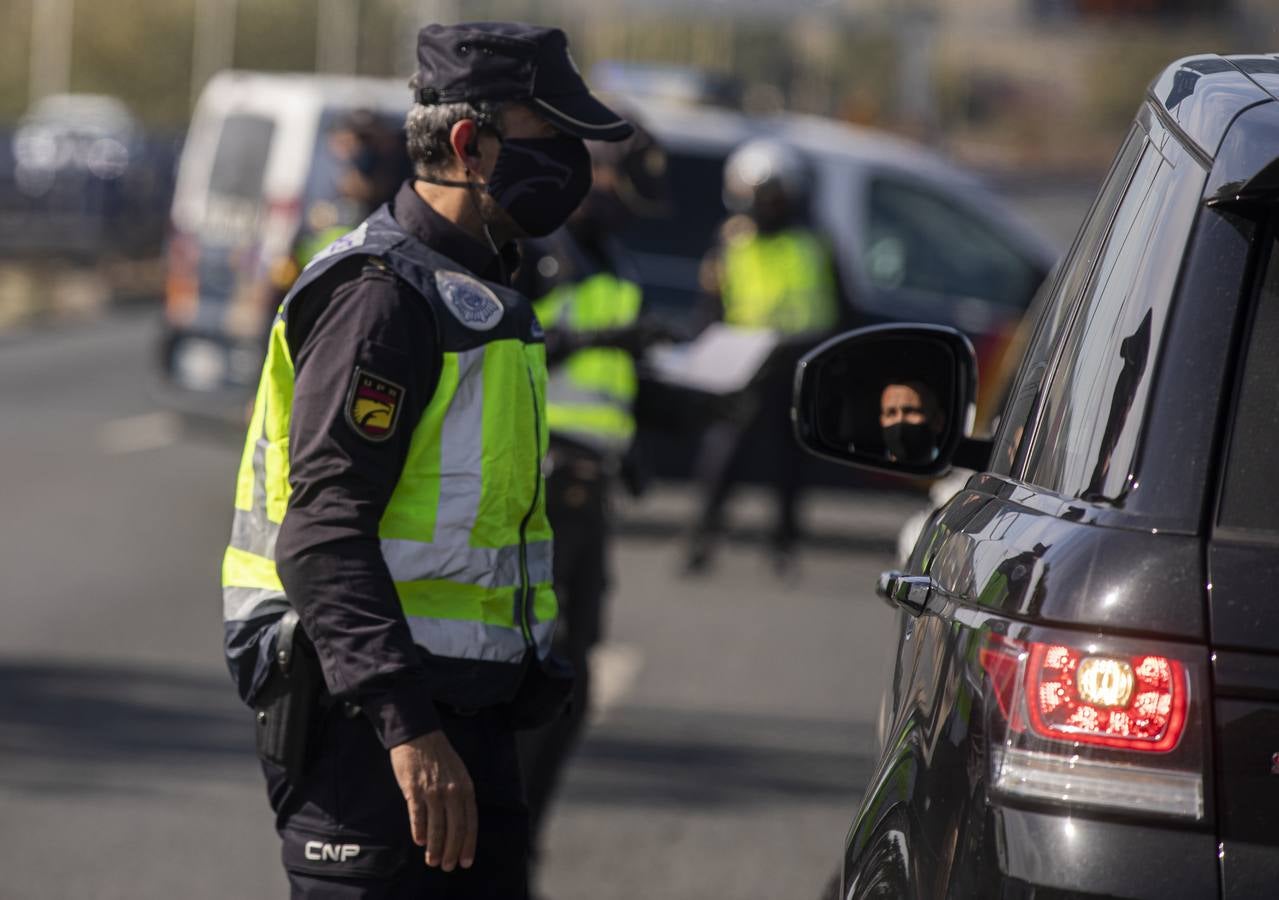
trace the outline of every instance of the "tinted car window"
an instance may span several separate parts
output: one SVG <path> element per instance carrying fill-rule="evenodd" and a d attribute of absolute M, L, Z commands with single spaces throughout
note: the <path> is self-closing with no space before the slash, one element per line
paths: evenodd
<path fill-rule="evenodd" d="M 1279 241 L 1272 241 L 1270 256 L 1262 282 L 1246 354 L 1227 466 L 1219 520 L 1223 526 L 1270 532 L 1279 531 L 1279 479 L 1274 477 L 1274 443 L 1279 431 Z"/>
<path fill-rule="evenodd" d="M 662 308 L 676 312 L 690 312 L 700 300 L 699 266 L 716 239 L 718 228 L 727 215 L 722 198 L 724 155 L 668 148 L 667 173 L 669 188 L 669 207 L 663 215 L 655 217 L 634 217 L 623 230 L 621 241 L 628 250 L 643 289 L 645 308 Z"/>
<path fill-rule="evenodd" d="M 1071 324 L 1059 363 L 1049 382 L 1027 458 L 1024 480 L 1052 491 L 1088 499 L 1120 499 L 1129 486 L 1151 377 L 1180 263 L 1205 175 L 1183 154 L 1177 167 L 1147 142 L 1120 206 L 1079 312 Z"/>
<path fill-rule="evenodd" d="M 1021 306 L 1031 294 L 1041 275 L 986 223 L 952 201 L 919 186 L 879 178 L 870 183 L 864 253 L 866 274 L 875 286 L 884 289 L 907 289 L 949 296 L 972 297 L 1012 306 Z"/>
<path fill-rule="evenodd" d="M 1125 141 L 1070 252 L 1054 273 L 1045 281 L 1030 307 L 1030 313 L 1041 316 L 1005 408 L 996 438 L 990 466 L 992 472 L 1010 474 L 1032 414 L 1061 333 L 1080 291 L 1088 279 L 1121 199 L 1136 166 L 1144 140 L 1144 132 L 1134 129 Z"/>
<path fill-rule="evenodd" d="M 330 110 L 321 116 L 304 195 L 306 203 L 352 201 L 371 209 L 390 199 L 403 181 L 412 174 L 403 131 L 403 116 L 357 110 Z"/>
<path fill-rule="evenodd" d="M 209 193 L 257 202 L 260 197 L 274 129 L 273 120 L 264 117 L 248 115 L 231 115 L 224 121 L 216 150 L 209 182 Z"/>
<path fill-rule="evenodd" d="M 309 236 L 314 236 L 321 246 L 332 240 L 332 231 L 352 228 L 382 204 L 392 199 L 402 182 L 413 173 L 407 153 L 402 116 L 359 110 L 328 109 L 321 117 L 303 197 L 302 242 L 305 247 Z M 321 247 L 309 246 L 307 256 Z"/>

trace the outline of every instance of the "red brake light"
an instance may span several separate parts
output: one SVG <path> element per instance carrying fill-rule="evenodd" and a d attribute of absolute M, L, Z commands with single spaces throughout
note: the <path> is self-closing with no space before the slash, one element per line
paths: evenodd
<path fill-rule="evenodd" d="M 1147 752 L 1168 752 L 1178 744 L 1186 728 L 1188 687 L 1184 667 L 1180 662 L 1158 655 L 1098 655 L 1061 644 L 1018 641 L 991 634 L 980 652 L 981 665 L 991 680 L 992 691 L 1009 726 L 1016 732 L 1028 731 L 1041 738 Z M 1021 681 L 1024 706 L 1017 702 L 1017 675 L 1024 662 Z"/>
<path fill-rule="evenodd" d="M 1115 639 L 1103 653 L 1063 632 L 1054 633 L 1050 642 L 1018 640 L 987 632 L 977 654 L 987 682 L 990 735 L 991 788 L 996 795 L 1056 804 L 1171 815 L 1198 820 L 1204 817 L 1202 724 L 1189 702 L 1195 669 L 1193 662 L 1144 651 L 1143 642 Z"/>
<path fill-rule="evenodd" d="M 169 236 L 165 300 L 165 314 L 170 323 L 179 327 L 186 325 L 194 318 L 199 298 L 198 279 L 198 268 L 199 250 L 198 243 L 190 236 L 174 230 Z"/>
<path fill-rule="evenodd" d="M 1096 657 L 1065 646 L 1032 643 L 1029 650 L 1026 684 L 1026 697 L 1032 728 L 1040 735 L 1129 750 L 1165 752 L 1176 746 L 1185 728 L 1187 687 L 1182 664 L 1162 656 Z M 1102 679 L 1102 685 L 1084 683 L 1080 677 L 1082 667 L 1090 682 Z M 1099 668 L 1098 663 L 1112 670 L 1095 676 L 1088 671 Z"/>

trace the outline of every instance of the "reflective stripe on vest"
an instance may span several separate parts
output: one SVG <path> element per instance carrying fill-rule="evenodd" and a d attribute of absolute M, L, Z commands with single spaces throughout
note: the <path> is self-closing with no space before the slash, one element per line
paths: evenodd
<path fill-rule="evenodd" d="M 722 295 L 726 323 L 744 327 L 776 329 L 786 333 L 829 330 L 837 324 L 838 308 L 831 259 L 824 244 L 812 233 L 803 229 L 792 229 L 773 234 L 754 234 L 733 239 L 725 250 Z"/>
<path fill-rule="evenodd" d="M 551 431 L 607 454 L 623 454 L 634 438 L 635 423 L 632 411 L 637 389 L 637 378 L 633 359 L 626 351 L 613 348 L 591 348 L 574 353 L 551 373 L 548 391 L 548 420 Z M 562 324 L 573 331 L 587 332 L 624 327 L 635 322 L 639 315 L 642 298 L 639 286 L 608 273 L 598 273 L 578 283 L 557 288 L 536 303 L 535 308 L 543 325 L 550 327 Z"/>
<path fill-rule="evenodd" d="M 557 610 L 551 583 L 551 537 L 539 467 L 547 445 L 544 393 L 547 379 L 544 345 L 513 334 L 509 322 L 488 333 L 467 332 L 467 347 L 451 349 L 446 339 L 436 391 L 413 432 L 402 472 L 379 524 L 381 549 L 415 642 L 437 656 L 518 664 L 531 646 L 542 656 L 548 653 Z M 288 436 L 294 372 L 285 333 L 285 309 L 294 296 L 333 263 L 329 261 L 298 281 L 274 323 L 238 477 L 232 538 L 223 563 L 224 619 L 241 622 L 288 606 L 274 563 L 275 545 L 288 500 Z M 438 316 L 450 316 L 430 285 L 411 280 L 432 275 L 442 257 L 423 259 L 420 251 L 404 265 L 397 265 L 395 240 L 404 237 L 389 215 L 369 219 L 369 240 L 356 248 L 365 254 L 377 253 L 432 303 Z M 376 241 L 377 230 L 397 232 Z"/>

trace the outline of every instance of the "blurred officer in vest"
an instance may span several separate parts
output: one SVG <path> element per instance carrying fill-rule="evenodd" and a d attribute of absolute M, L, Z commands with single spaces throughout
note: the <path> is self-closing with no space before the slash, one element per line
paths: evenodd
<path fill-rule="evenodd" d="M 323 168 L 317 163 L 315 176 L 319 181 L 314 190 L 318 197 L 307 207 L 295 251 L 297 266 L 302 267 L 317 253 L 350 230 L 391 197 L 406 175 L 402 135 L 370 110 L 360 109 L 341 116 L 327 129 L 321 139 L 323 148 L 316 153 L 323 157 Z"/>
<path fill-rule="evenodd" d="M 591 186 L 590 159 L 583 139 L 624 140 L 631 126 L 588 93 L 559 30 L 498 22 L 423 28 L 406 131 L 416 176 L 386 205 L 311 260 L 275 320 L 237 483 L 233 534 L 223 565 L 225 649 L 241 694 L 257 711 L 259 746 L 293 897 L 523 898 L 527 893 L 528 827 L 514 729 L 543 724 L 562 709 L 570 687 L 549 655 L 556 614 L 542 465 L 547 439 L 544 335 L 526 299 L 508 286 L 516 238 L 548 234 L 563 224 Z"/>
<path fill-rule="evenodd" d="M 750 388 L 724 405 L 719 418 L 705 432 L 696 468 L 704 490 L 702 511 L 693 530 L 685 566 L 687 573 L 698 573 L 709 567 L 722 526 L 723 510 L 746 459 L 762 460 L 776 493 L 776 517 L 771 539 L 774 563 L 780 573 L 788 568 L 798 533 L 798 498 L 802 460 L 788 420 L 794 366 L 801 354 L 835 330 L 844 312 L 836 270 L 826 240 L 806 224 L 811 184 L 808 164 L 796 150 L 774 139 L 756 139 L 735 150 L 725 163 L 723 196 L 727 209 L 734 214 L 721 228 L 721 243 L 703 265 L 702 283 L 711 305 L 707 318 L 740 327 L 778 331 L 782 341 Z"/>
<path fill-rule="evenodd" d="M 638 125 L 632 137 L 620 143 L 589 143 L 593 170 L 593 189 L 564 227 L 546 239 L 522 242 L 523 260 L 517 286 L 535 301 L 535 310 L 546 331 L 550 447 L 547 459 L 547 512 L 556 536 L 554 583 L 560 610 L 554 648 L 572 663 L 576 674 L 571 712 L 545 727 L 521 734 L 520 747 L 532 824 L 534 861 L 549 802 L 589 710 L 589 651 L 601 639 L 602 605 L 609 581 L 609 488 L 620 474 L 634 493 L 639 491 L 633 445 L 636 427 L 633 409 L 637 386 L 635 357 L 653 343 L 668 337 L 664 326 L 641 316 L 641 290 L 617 233 L 632 218 L 662 214 L 667 209 L 666 156 L 656 140 Z"/>

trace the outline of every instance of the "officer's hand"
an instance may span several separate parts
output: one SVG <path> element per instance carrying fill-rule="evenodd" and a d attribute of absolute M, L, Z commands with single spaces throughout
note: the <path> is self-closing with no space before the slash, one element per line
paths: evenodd
<path fill-rule="evenodd" d="M 406 800 L 414 844 L 425 847 L 425 865 L 451 871 L 459 864 L 464 868 L 471 868 L 476 851 L 478 819 L 473 785 L 465 766 L 442 731 L 438 730 L 391 748 L 390 753 L 393 770 Z"/>
<path fill-rule="evenodd" d="M 656 344 L 673 342 L 679 338 L 671 326 L 651 316 L 646 316 L 628 325 L 609 332 L 610 338 L 608 343 L 637 357 L 642 355 L 648 348 Z"/>

